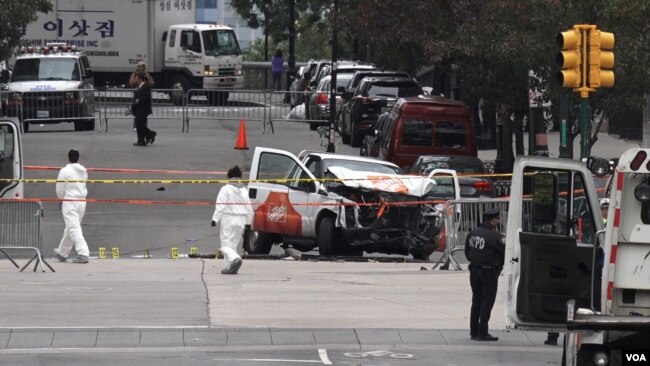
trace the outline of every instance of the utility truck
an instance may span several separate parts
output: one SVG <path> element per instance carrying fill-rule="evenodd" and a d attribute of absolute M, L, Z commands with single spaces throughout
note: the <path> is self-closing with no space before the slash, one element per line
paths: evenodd
<path fill-rule="evenodd" d="M 606 219 L 601 214 L 593 174 L 600 176 L 609 173 L 609 161 L 602 159 L 591 159 L 585 164 L 579 161 L 530 157 L 520 158 L 515 162 L 508 215 L 505 261 L 506 287 L 506 327 L 512 329 L 565 332 L 562 365 L 609 365 L 648 364 L 650 353 L 650 149 L 633 148 L 627 151 L 621 156 L 612 176 L 612 186 Z"/>
<path fill-rule="evenodd" d="M 42 47 L 51 42 L 64 42 L 70 46 L 75 46 L 88 56 L 93 67 L 95 82 L 98 86 L 127 84 L 130 73 L 135 71 L 137 63 L 144 60 L 148 71 L 154 78 L 156 88 L 167 88 L 185 92 L 190 89 L 224 89 L 218 92 L 208 94 L 209 99 L 227 99 L 228 90 L 243 87 L 242 58 L 237 38 L 232 28 L 223 25 L 209 24 L 196 24 L 196 0 L 125 0 L 115 1 L 93 0 L 58 0 L 53 2 L 54 10 L 48 13 L 40 13 L 37 21 L 28 25 L 21 42 L 23 46 Z M 177 104 L 183 100 L 183 93 L 170 93 Z"/>

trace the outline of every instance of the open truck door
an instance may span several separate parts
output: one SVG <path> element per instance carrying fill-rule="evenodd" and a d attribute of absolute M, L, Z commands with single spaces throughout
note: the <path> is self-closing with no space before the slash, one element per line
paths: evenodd
<path fill-rule="evenodd" d="M 17 122 L 7 119 L 0 119 L 0 199 L 20 199 L 24 197 L 23 186 L 23 182 L 18 180 L 23 179 L 23 169 L 21 137 Z"/>
<path fill-rule="evenodd" d="M 318 202 L 321 188 L 320 184 L 309 170 L 300 162 L 296 156 L 286 151 L 276 149 L 256 147 L 251 166 L 248 186 L 250 200 L 253 205 L 254 215 L 252 228 L 253 232 L 246 249 L 249 253 L 258 254 L 268 254 L 272 246 L 281 242 L 282 236 L 316 236 L 311 232 L 313 212 L 318 206 L 312 203 Z"/>
<path fill-rule="evenodd" d="M 593 176 L 584 163 L 571 160 L 528 157 L 517 158 L 514 168 L 507 220 L 505 263 L 506 277 L 506 324 L 508 328 L 542 330 L 566 331 L 567 313 L 567 302 L 574 300 L 577 307 L 600 310 L 600 278 L 601 266 L 598 262 L 598 233 L 603 227 Z"/>

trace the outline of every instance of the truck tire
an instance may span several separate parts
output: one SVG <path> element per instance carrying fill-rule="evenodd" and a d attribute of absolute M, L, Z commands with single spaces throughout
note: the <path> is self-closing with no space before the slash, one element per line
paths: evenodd
<path fill-rule="evenodd" d="M 170 82 L 170 87 L 174 90 L 170 92 L 170 98 L 173 104 L 177 106 L 182 106 L 185 102 L 185 93 L 191 88 L 191 84 L 190 80 L 186 77 L 177 73 L 176 75 L 172 76 Z"/>
<path fill-rule="evenodd" d="M 73 121 L 74 125 L 74 130 L 77 131 L 84 131 L 86 128 L 86 121 L 80 120 L 75 120 Z"/>
<path fill-rule="evenodd" d="M 87 131 L 91 131 L 95 130 L 95 119 L 90 119 L 85 121 L 85 130 Z"/>
<path fill-rule="evenodd" d="M 249 240 L 244 242 L 244 248 L 247 253 L 252 254 L 269 254 L 272 247 L 276 241 L 276 235 L 270 233 L 262 232 L 252 233 L 252 238 Z"/>
<path fill-rule="evenodd" d="M 319 256 L 329 256 L 337 254 L 335 248 L 336 246 L 336 230 L 334 222 L 334 218 L 330 216 L 326 216 L 321 219 L 319 226 L 318 236 Z"/>

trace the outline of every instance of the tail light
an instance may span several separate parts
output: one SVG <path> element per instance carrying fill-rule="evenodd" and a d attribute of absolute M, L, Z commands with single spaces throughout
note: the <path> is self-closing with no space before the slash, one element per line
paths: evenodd
<path fill-rule="evenodd" d="M 316 104 L 320 105 L 329 103 L 329 97 L 324 93 L 319 93 L 316 100 Z"/>
<path fill-rule="evenodd" d="M 647 153 L 645 152 L 646 151 L 640 150 L 636 155 L 630 164 L 630 169 L 634 171 L 637 171 L 640 167 L 647 157 Z"/>
<path fill-rule="evenodd" d="M 476 182 L 475 182 L 472 184 L 473 188 L 477 190 L 478 191 L 492 191 L 493 189 L 492 185 L 489 181 L 485 180 L 481 180 Z"/>

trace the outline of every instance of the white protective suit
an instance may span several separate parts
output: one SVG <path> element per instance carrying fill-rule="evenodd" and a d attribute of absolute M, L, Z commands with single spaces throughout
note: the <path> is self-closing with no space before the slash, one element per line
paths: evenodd
<path fill-rule="evenodd" d="M 65 229 L 57 251 L 61 256 L 67 258 L 73 246 L 78 255 L 89 256 L 89 249 L 82 232 L 81 223 L 85 213 L 86 205 L 86 201 L 62 201 L 62 212 L 65 224 Z M 59 199 L 85 199 L 87 195 L 86 182 L 56 182 L 56 194 Z M 77 163 L 70 163 L 60 170 L 57 179 L 58 181 L 71 180 L 87 180 L 88 176 L 86 168 Z"/>
<path fill-rule="evenodd" d="M 242 238 L 243 231 L 246 225 L 251 223 L 253 212 L 247 189 L 242 183 L 236 182 L 230 182 L 222 187 L 218 195 L 212 220 L 220 224 L 220 230 L 221 250 L 226 260 L 230 263 L 237 258 L 241 258 L 237 252 L 237 248 Z"/>

